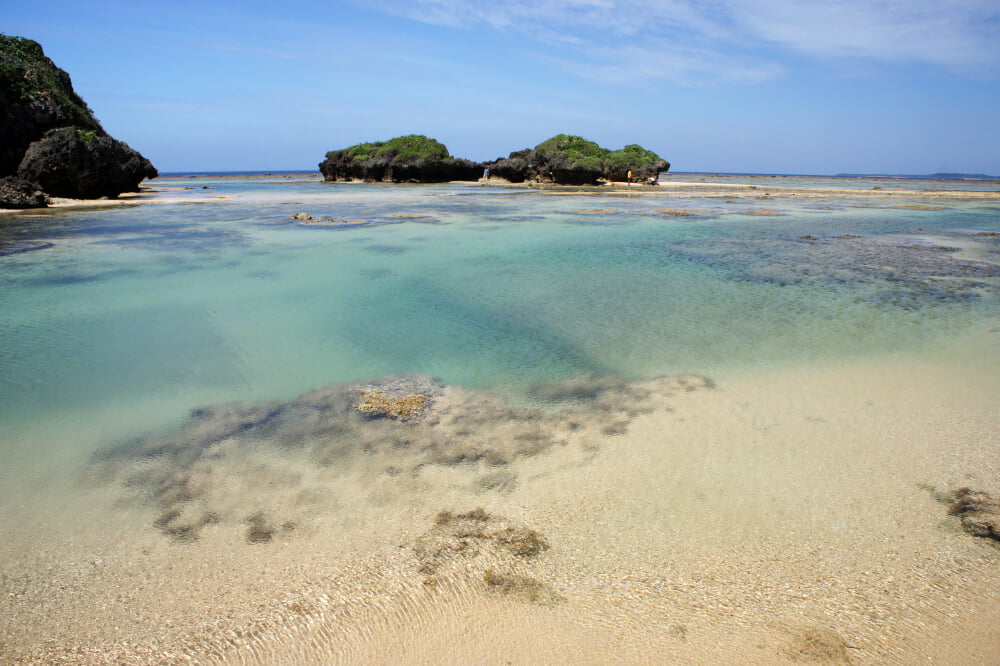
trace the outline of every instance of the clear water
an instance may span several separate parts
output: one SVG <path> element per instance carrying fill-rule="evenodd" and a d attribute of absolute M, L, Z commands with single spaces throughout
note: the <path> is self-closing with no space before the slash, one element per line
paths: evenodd
<path fill-rule="evenodd" d="M 856 234 L 869 238 L 915 238 L 1000 229 L 996 202 L 949 202 L 943 211 L 858 206 L 858 200 L 706 201 L 592 193 L 536 193 L 471 186 L 361 186 L 324 184 L 313 179 L 199 177 L 163 180 L 160 185 L 190 189 L 170 193 L 178 203 L 7 218 L 0 232 L 1 240 L 50 242 L 51 248 L 0 256 L 0 419 L 4 448 L 88 452 L 128 436 L 174 425 L 193 407 L 237 400 L 287 399 L 321 385 L 405 372 L 428 374 L 473 389 L 489 389 L 520 400 L 529 386 L 585 373 L 615 374 L 628 380 L 687 372 L 719 377 L 779 365 L 927 348 L 962 331 L 993 326 L 998 318 L 996 279 L 986 279 L 964 296 L 936 294 L 927 284 L 839 275 L 832 267 L 806 279 L 790 268 L 778 276 L 762 274 L 802 235 Z M 302 225 L 287 219 L 297 211 L 365 222 L 353 226 Z M 780 208 L 781 217 L 742 215 L 750 205 Z M 689 208 L 698 214 L 685 217 L 663 215 L 657 207 Z M 978 242 L 971 250 L 989 254 L 997 246 Z M 803 254 L 789 263 L 813 261 Z M 950 242 L 970 245 L 965 235 Z"/>

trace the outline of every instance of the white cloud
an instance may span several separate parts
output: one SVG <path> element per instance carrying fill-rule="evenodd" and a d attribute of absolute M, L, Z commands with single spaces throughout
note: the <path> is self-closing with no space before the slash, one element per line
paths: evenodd
<path fill-rule="evenodd" d="M 520 33 L 544 45 L 557 44 L 573 48 L 572 58 L 562 58 L 569 68 L 582 74 L 601 76 L 616 70 L 626 71 L 623 53 L 631 49 L 650 59 L 663 61 L 657 76 L 688 84 L 697 73 L 702 80 L 755 81 L 773 77 L 784 68 L 779 63 L 794 55 L 825 60 L 847 58 L 879 62 L 930 65 L 974 76 L 1000 75 L 1000 4 L 994 0 L 848 0 L 813 2 L 798 0 L 656 0 L 645 2 L 625 0 L 374 0 L 374 6 L 382 11 L 433 24 L 462 28 L 484 27 Z"/>

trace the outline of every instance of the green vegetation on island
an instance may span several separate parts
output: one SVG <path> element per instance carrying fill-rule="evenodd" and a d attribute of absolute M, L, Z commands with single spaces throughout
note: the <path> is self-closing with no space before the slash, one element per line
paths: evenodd
<path fill-rule="evenodd" d="M 452 157 L 446 147 L 437 140 L 421 135 L 405 135 L 385 141 L 360 143 L 347 148 L 328 152 L 324 161 L 318 166 L 327 181 L 362 180 L 368 182 L 445 182 L 455 180 L 475 180 L 481 172 L 479 165 L 471 161 Z"/>
<path fill-rule="evenodd" d="M 375 142 L 358 144 L 347 149 L 346 153 L 356 160 L 378 159 L 393 160 L 406 163 L 422 160 L 446 160 L 451 158 L 446 146 L 434 139 L 421 135 L 408 135 L 394 138 L 384 142 Z"/>
<path fill-rule="evenodd" d="M 669 170 L 670 164 L 655 153 L 635 144 L 630 144 L 619 150 L 611 150 L 600 146 L 594 142 L 575 135 L 559 134 L 539 144 L 535 148 L 514 152 L 507 158 L 501 158 L 483 165 L 494 174 L 512 182 L 532 182 L 577 185 L 593 185 L 602 180 L 612 182 L 643 182 L 649 179 L 656 179 L 659 173 Z"/>
<path fill-rule="evenodd" d="M 511 153 L 509 157 L 483 163 L 477 163 L 451 156 L 446 146 L 435 140 L 422 135 L 407 135 L 385 141 L 361 143 L 347 148 L 328 152 L 319 167 L 327 181 L 415 182 L 476 181 L 488 168 L 491 175 L 513 182 L 530 182 L 572 185 L 593 185 L 602 180 L 616 182 L 642 182 L 668 170 L 671 165 L 655 153 L 633 143 L 617 150 L 606 149 L 594 142 L 575 135 L 558 134 L 533 148 Z"/>
<path fill-rule="evenodd" d="M 537 145 L 534 150 L 537 156 L 544 160 L 560 160 L 575 167 L 587 169 L 600 169 L 604 158 L 610 151 L 601 147 L 596 143 L 574 135 L 559 134 Z"/>

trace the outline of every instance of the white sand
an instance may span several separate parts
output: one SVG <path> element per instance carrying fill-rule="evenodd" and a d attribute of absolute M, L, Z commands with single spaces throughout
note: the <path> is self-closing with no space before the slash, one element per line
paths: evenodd
<path fill-rule="evenodd" d="M 267 544 L 247 544 L 240 525 L 210 526 L 196 543 L 175 543 L 151 527 L 152 507 L 119 504 L 120 489 L 89 482 L 86 498 L 24 513 L 2 545 L 3 597 L 0 601 L 0 660 L 48 663 L 174 663 L 226 661 L 232 663 L 775 663 L 847 659 L 859 663 L 1000 663 L 1000 547 L 964 533 L 928 488 L 972 487 L 1000 491 L 1000 364 L 996 353 L 978 363 L 891 358 L 836 367 L 816 367 L 727 381 L 715 390 L 673 395 L 664 407 L 634 420 L 626 435 L 606 437 L 594 447 L 566 446 L 515 463 L 518 485 L 506 491 L 471 492 L 467 483 L 480 471 L 430 466 L 413 479 L 370 477 L 361 466 L 345 472 L 327 512 Z M 540 532 L 552 547 L 531 561 L 457 557 L 429 586 L 411 547 L 442 509 L 464 511 L 477 507 Z M 506 567 L 553 589 L 563 600 L 546 605 L 488 590 L 482 576 L 485 567 Z"/>

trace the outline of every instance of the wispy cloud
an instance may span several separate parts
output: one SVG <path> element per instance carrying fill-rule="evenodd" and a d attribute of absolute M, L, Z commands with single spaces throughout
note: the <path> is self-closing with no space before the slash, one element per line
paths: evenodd
<path fill-rule="evenodd" d="M 627 46 L 622 48 L 600 47 L 588 49 L 588 60 L 555 56 L 539 56 L 578 76 L 613 83 L 653 84 L 663 81 L 684 85 L 728 84 L 753 84 L 775 78 L 785 72 L 784 67 L 776 63 L 750 57 L 725 55 L 707 49 L 674 45 L 668 46 Z"/>
<path fill-rule="evenodd" d="M 804 4 L 793 0 L 766 0 L 750 6 L 733 2 L 729 8 L 735 22 L 754 38 L 820 57 L 852 57 L 886 61 L 923 63 L 953 69 L 973 68 L 981 72 L 996 71 L 1000 65 L 1000 4 L 992 0 L 850 0 L 833 3 Z"/>
<path fill-rule="evenodd" d="M 1000 72 L 1000 5 L 994 0 L 849 0 L 813 2 L 798 0 L 662 0 L 644 3 L 627 0 L 374 0 L 365 6 L 431 24 L 470 29 L 483 27 L 523 35 L 542 45 L 568 47 L 573 57 L 561 58 L 565 68 L 585 76 L 628 75 L 629 79 L 664 78 L 681 83 L 700 81 L 754 82 L 771 78 L 785 70 L 784 62 L 796 56 L 825 61 L 848 59 L 885 63 L 929 65 L 972 77 L 995 77 Z M 628 67 L 632 55 L 660 63 L 658 73 L 648 66 Z"/>

